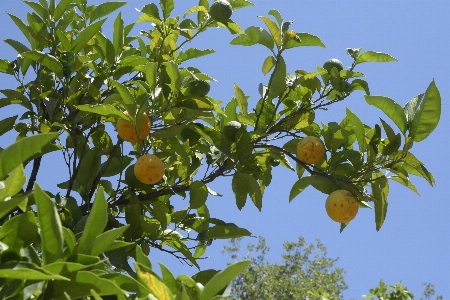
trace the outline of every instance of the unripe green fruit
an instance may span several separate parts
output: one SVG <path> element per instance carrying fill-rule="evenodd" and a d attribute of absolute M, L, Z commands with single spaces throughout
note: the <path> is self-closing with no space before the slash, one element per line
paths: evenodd
<path fill-rule="evenodd" d="M 233 11 L 231 6 L 227 1 L 223 0 L 218 0 L 211 5 L 209 13 L 212 19 L 219 22 L 226 22 L 231 16 Z"/>
<path fill-rule="evenodd" d="M 323 68 L 327 70 L 328 72 L 329 73 L 334 66 L 336 68 L 338 72 L 342 70 L 343 70 L 343 65 L 341 61 L 337 59 L 333 58 L 328 60 L 324 63 Z"/>
<path fill-rule="evenodd" d="M 240 127 L 242 126 L 241 123 L 240 123 L 236 121 L 230 121 L 225 125 L 223 129 L 223 133 L 226 139 L 230 142 L 235 142 L 237 133 Z"/>
<path fill-rule="evenodd" d="M 190 83 L 190 94 L 193 96 L 203 97 L 207 95 L 209 93 L 210 89 L 210 84 L 208 81 L 202 80 L 197 80 Z"/>

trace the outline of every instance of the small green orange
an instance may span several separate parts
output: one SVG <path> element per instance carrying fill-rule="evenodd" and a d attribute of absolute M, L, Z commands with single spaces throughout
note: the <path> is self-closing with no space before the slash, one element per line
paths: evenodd
<path fill-rule="evenodd" d="M 233 12 L 232 7 L 228 1 L 222 0 L 217 0 L 211 5 L 209 13 L 212 19 L 216 21 L 224 23 L 225 22 L 230 18 Z"/>
<path fill-rule="evenodd" d="M 334 66 L 336 68 L 338 72 L 342 70 L 343 70 L 343 65 L 341 61 L 337 59 L 333 58 L 328 60 L 324 63 L 323 68 L 327 70 L 328 72 L 329 73 Z"/>

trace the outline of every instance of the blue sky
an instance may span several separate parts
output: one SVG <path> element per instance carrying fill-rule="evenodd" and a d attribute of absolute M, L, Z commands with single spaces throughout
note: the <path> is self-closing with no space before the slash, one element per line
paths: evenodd
<path fill-rule="evenodd" d="M 372 94 L 387 96 L 402 105 L 425 90 L 434 78 L 442 95 L 442 114 L 439 126 L 425 141 L 414 145 L 412 152 L 425 163 L 435 177 L 437 184 L 433 189 L 425 180 L 412 178 L 422 197 L 395 183 L 391 183 L 388 214 L 385 223 L 378 233 L 375 229 L 373 210 L 361 209 L 355 220 L 340 234 L 338 224 L 329 219 L 324 210 L 326 195 L 309 188 L 289 204 L 288 194 L 296 179 L 296 174 L 280 167 L 273 175 L 273 182 L 265 191 L 262 213 L 249 204 L 240 211 L 235 206 L 230 181 L 226 179 L 213 183 L 211 187 L 225 196 L 208 200 L 212 216 L 234 223 L 266 238 L 271 250 L 269 257 L 271 261 L 280 261 L 283 240 L 295 241 L 300 234 L 310 242 L 319 239 L 327 246 L 329 257 L 340 257 L 338 265 L 347 271 L 345 279 L 349 287 L 343 297 L 359 299 L 382 279 L 391 285 L 400 280 L 418 297 L 423 289 L 421 283 L 434 282 L 437 293 L 450 298 L 450 203 L 448 196 L 450 159 L 448 153 L 450 146 L 449 131 L 450 61 L 448 57 L 449 48 L 450 8 L 447 1 L 334 1 L 254 0 L 256 6 L 236 11 L 231 18 L 245 29 L 250 25 L 265 26 L 257 16 L 266 15 L 270 9 L 277 9 L 285 20 L 295 20 L 291 28 L 298 32 L 307 32 L 318 36 L 328 48 L 308 47 L 295 48 L 284 53 L 289 73 L 301 69 L 312 71 L 329 58 L 339 58 L 347 68 L 352 61 L 345 53 L 346 48 L 360 48 L 389 53 L 399 60 L 395 63 L 362 64 L 357 70 L 365 74 Z M 233 37 L 226 29 L 210 29 L 190 46 L 217 49 L 215 54 L 189 62 L 219 81 L 212 84 L 211 96 L 228 102 L 234 94 L 233 83 L 237 83 L 250 98 L 250 106 L 258 100 L 258 84 L 269 80 L 260 72 L 263 61 L 270 53 L 262 46 L 246 47 L 232 46 L 228 43 Z M 357 92 L 344 103 L 318 115 L 316 122 L 340 121 L 345 116 L 345 106 L 349 108 L 367 124 L 374 125 L 381 117 L 386 119 L 381 111 L 366 104 L 362 92 Z M 6 11 L 23 18 L 28 7 L 20 1 L 11 1 L 1 10 L 0 27 L 0 39 L 20 39 L 19 32 L 7 16 Z M 202 268 L 223 269 L 230 260 L 220 253 L 223 243 L 215 241 L 207 253 L 211 258 L 201 262 Z M 176 274 L 195 273 L 196 269 L 183 266 L 175 259 L 152 250 L 151 256 L 152 262 L 162 261 Z M 140 8 L 149 1 L 133 0 L 121 10 L 127 23 L 139 18 L 135 8 Z M 37 181 L 49 189 L 60 180 L 58 170 L 40 174 Z M 176 11 L 180 14 L 198 2 L 193 0 L 178 0 Z M 6 43 L 0 43 L 1 58 L 14 59 L 14 53 Z M 17 113 L 17 107 L 11 106 L 0 110 L 1 119 Z M 12 88 L 11 82 L 6 76 L 0 75 L 0 89 Z M 1 137 L 0 146 L 5 147 L 15 136 L 11 133 Z M 247 238 L 243 244 L 257 241 Z M 43 164 L 53 162 L 44 159 Z"/>

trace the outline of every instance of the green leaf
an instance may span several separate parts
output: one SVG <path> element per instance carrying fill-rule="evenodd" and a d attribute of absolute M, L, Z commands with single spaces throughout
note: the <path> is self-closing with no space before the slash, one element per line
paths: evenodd
<path fill-rule="evenodd" d="M 97 6 L 92 12 L 90 16 L 90 21 L 92 22 L 109 14 L 113 12 L 126 4 L 128 2 L 106 2 Z"/>
<path fill-rule="evenodd" d="M 305 46 L 316 46 L 324 48 L 326 48 L 325 43 L 324 45 L 320 38 L 314 35 L 307 33 L 299 32 L 301 33 L 296 33 L 297 37 L 299 38 L 300 42 L 299 42 L 294 39 L 289 40 L 285 45 L 285 49 L 296 48 L 294 47 Z"/>
<path fill-rule="evenodd" d="M 247 98 L 237 84 L 234 84 L 234 89 L 236 97 L 237 103 L 242 114 L 247 115 L 248 113 L 248 107 Z"/>
<path fill-rule="evenodd" d="M 271 79 L 269 83 L 269 88 L 268 97 L 271 98 L 275 98 L 280 96 L 284 91 L 286 87 L 286 81 L 285 83 L 286 73 L 286 65 L 284 60 L 282 56 L 279 56 L 276 64 L 275 69 L 271 77 Z"/>
<path fill-rule="evenodd" d="M 71 51 L 72 51 L 76 54 L 82 50 L 83 48 L 87 46 L 87 44 L 91 38 L 95 36 L 101 29 L 101 27 L 106 20 L 106 19 L 99 21 L 95 23 L 93 23 L 88 26 L 82 31 L 79 33 L 75 40 L 72 41 L 71 46 L 72 46 Z"/>
<path fill-rule="evenodd" d="M 122 18 L 121 17 L 121 13 L 119 13 L 116 18 L 113 25 L 113 30 L 114 28 L 113 35 L 113 44 L 116 56 L 120 54 L 123 50 L 124 42 L 124 22 Z"/>
<path fill-rule="evenodd" d="M 407 119 L 403 108 L 397 103 L 393 100 L 387 97 L 383 96 L 374 96 L 364 95 L 365 99 L 367 103 L 380 109 L 396 124 L 403 134 L 405 134 L 407 127 Z"/>
<path fill-rule="evenodd" d="M 314 176 L 309 176 L 310 178 L 310 184 L 315 188 L 325 194 L 331 194 L 337 188 L 333 181 L 332 181 L 327 177 L 316 175 L 312 175 Z"/>
<path fill-rule="evenodd" d="M 353 131 L 354 130 L 358 143 L 360 151 L 364 152 L 366 150 L 367 146 L 365 138 L 365 132 L 364 125 L 357 115 L 355 114 L 347 108 L 346 111 L 346 116 L 348 120 L 352 126 Z"/>
<path fill-rule="evenodd" d="M 166 67 L 166 71 L 171 80 L 169 85 L 172 90 L 173 91 L 177 91 L 179 90 L 181 86 L 181 82 L 180 71 L 177 64 L 173 61 L 170 61 L 162 64 Z"/>
<path fill-rule="evenodd" d="M 279 11 L 274 9 L 272 9 L 267 13 L 272 16 L 273 16 L 276 20 L 279 26 L 281 27 L 281 26 L 283 22 L 282 17 Z"/>
<path fill-rule="evenodd" d="M 107 104 L 93 105 L 87 104 L 83 104 L 85 105 L 76 105 L 75 107 L 80 110 L 82 111 L 94 113 L 100 115 L 107 117 L 111 117 L 117 119 L 123 119 L 128 121 L 129 119 L 119 110 L 113 105 Z"/>
<path fill-rule="evenodd" d="M 185 61 L 196 58 L 211 54 L 215 52 L 215 50 L 213 49 L 200 50 L 195 48 L 190 48 L 185 51 L 180 53 L 177 58 L 177 62 L 180 64 Z"/>
<path fill-rule="evenodd" d="M 245 205 L 248 194 L 258 209 L 261 210 L 262 206 L 262 196 L 261 191 L 259 185 L 257 181 L 254 177 L 249 174 L 240 172 L 236 172 L 233 176 L 232 183 L 232 188 L 234 195 L 235 193 L 237 207 L 241 210 Z"/>
<path fill-rule="evenodd" d="M 167 18 L 171 15 L 170 14 L 174 8 L 174 0 L 160 0 L 160 5 L 163 11 L 165 18 Z"/>
<path fill-rule="evenodd" d="M 247 229 L 238 227 L 236 225 L 232 224 L 233 225 L 216 225 L 208 229 L 206 233 L 206 238 L 209 239 L 223 239 L 236 238 L 244 236 L 251 236 L 251 234 Z"/>
<path fill-rule="evenodd" d="M 399 148 L 401 144 L 401 137 L 400 133 L 396 134 L 395 133 L 391 127 L 385 121 L 380 118 L 380 120 L 386 133 L 389 142 L 383 149 L 382 154 L 385 155 L 389 155 L 397 151 Z"/>
<path fill-rule="evenodd" d="M 280 26 L 279 26 L 269 18 L 263 16 L 259 16 L 259 18 L 263 20 L 263 21 L 266 25 L 268 27 L 269 31 L 271 34 L 276 45 L 279 46 L 282 44 L 281 34 L 281 30 Z"/>
<path fill-rule="evenodd" d="M 87 248 L 91 250 L 87 254 L 96 256 L 102 254 L 100 253 L 111 251 L 111 247 L 122 234 L 128 229 L 129 225 L 125 225 L 127 226 L 122 226 L 118 228 L 115 228 L 105 232 L 98 235 L 92 240 Z M 121 246 L 134 245 L 134 243 L 128 243 L 124 242 Z M 85 225 L 88 226 L 88 223 Z M 88 221 L 89 223 L 89 218 Z"/>
<path fill-rule="evenodd" d="M 9 117 L 4 119 L 0 121 L 0 136 L 9 131 L 12 129 L 13 129 L 15 122 L 17 118 L 17 114 L 16 116 Z"/>
<path fill-rule="evenodd" d="M 160 263 L 159 264 L 161 270 L 162 278 L 167 287 L 170 289 L 173 294 L 177 294 L 178 292 L 178 287 L 177 282 L 174 276 L 170 271 L 164 264 Z"/>
<path fill-rule="evenodd" d="M 24 169 L 22 164 L 19 164 L 18 166 L 11 171 L 8 177 L 3 183 L 4 184 L 4 188 L 0 189 L 0 201 L 4 201 L 7 198 L 9 198 L 15 195 L 22 190 L 22 188 L 26 182 L 26 177 L 24 174 Z"/>
<path fill-rule="evenodd" d="M 53 19 L 55 23 L 60 20 L 61 17 L 63 16 L 72 0 L 61 0 L 56 7 L 54 12 L 53 15 Z"/>
<path fill-rule="evenodd" d="M 60 78 L 62 77 L 63 73 L 62 74 L 63 68 L 63 67 L 60 61 L 55 57 L 49 54 L 39 51 L 27 51 L 29 52 L 25 52 L 21 53 L 22 56 L 37 62 L 45 66 L 51 70 L 53 72 Z"/>
<path fill-rule="evenodd" d="M 22 213 L 4 222 L 0 228 L 0 237 L 2 244 L 7 245 L 8 251 L 19 252 L 22 248 L 26 247 L 35 242 L 38 235 L 38 229 L 35 218 L 34 214 L 29 211 L 28 212 Z"/>
<path fill-rule="evenodd" d="M 302 192 L 310 185 L 311 181 L 311 177 L 302 177 L 296 182 L 294 184 L 291 189 L 289 197 L 289 202 L 290 202 L 297 196 Z"/>
<path fill-rule="evenodd" d="M 16 196 L 18 197 L 13 197 L 13 198 L 7 201 L 4 201 L 0 202 L 0 219 L 7 215 L 12 211 L 18 207 L 23 205 L 23 204 L 27 203 L 28 199 L 27 197 L 23 196 Z"/>
<path fill-rule="evenodd" d="M 40 134 L 23 138 L 8 147 L 1 152 L 0 153 L 0 161 L 2 162 L 0 165 L 0 180 L 5 178 L 7 174 L 15 168 L 20 164 L 24 162 L 34 155 L 40 152 L 42 148 L 52 141 L 58 137 L 58 133 L 44 133 Z"/>
<path fill-rule="evenodd" d="M 56 280 L 65 280 L 70 281 L 70 279 L 59 275 L 50 273 L 36 265 L 32 263 L 21 261 L 23 262 L 18 262 L 4 263 L 0 265 L 0 273 L 2 274 L 2 278 L 14 279 L 25 280 L 47 281 Z"/>
<path fill-rule="evenodd" d="M 5 73 L 10 75 L 14 75 L 14 70 L 11 64 L 12 63 L 5 59 L 0 59 L 0 72 Z"/>
<path fill-rule="evenodd" d="M 56 207 L 54 203 L 51 199 L 40 187 L 36 182 L 34 188 L 34 192 L 38 218 L 40 226 L 41 249 L 43 260 L 43 264 L 49 264 L 61 258 L 63 250 L 63 238 L 61 221 Z"/>
<path fill-rule="evenodd" d="M 151 294 L 158 298 L 155 299 L 174 300 L 173 294 L 170 290 L 164 283 L 156 274 L 148 272 L 143 271 L 139 265 L 135 263 L 135 269 L 136 267 L 139 282 L 143 284 L 146 287 L 151 290 Z"/>
<path fill-rule="evenodd" d="M 107 204 L 106 200 L 104 196 L 104 191 L 102 186 L 99 186 L 94 201 L 91 211 L 88 218 L 82 235 L 79 241 L 78 249 L 78 253 L 85 254 L 90 254 L 91 249 L 88 247 L 91 242 L 95 240 L 97 236 L 101 234 L 104 230 L 106 226 L 108 217 L 107 216 Z"/>
<path fill-rule="evenodd" d="M 127 111 L 132 115 L 136 110 L 136 103 L 134 98 L 129 89 L 117 81 L 111 80 L 112 83 L 119 93 L 125 106 Z"/>
<path fill-rule="evenodd" d="M 360 55 L 356 61 L 356 65 L 357 64 L 368 62 L 397 62 L 398 60 L 390 55 L 385 53 L 379 52 L 370 51 L 366 51 Z"/>
<path fill-rule="evenodd" d="M 245 31 L 245 33 L 238 36 L 231 41 L 230 44 L 234 45 L 251 46 L 256 44 L 260 44 L 266 47 L 272 51 L 274 46 L 274 41 L 271 35 L 263 28 L 254 26 L 249 26 Z"/>
<path fill-rule="evenodd" d="M 425 139 L 438 125 L 441 113 L 441 100 L 440 93 L 435 84 L 434 79 L 428 87 L 425 93 L 417 96 L 407 103 L 404 109 L 406 115 L 409 133 L 409 137 L 415 142 L 419 142 Z"/>
<path fill-rule="evenodd" d="M 191 96 L 190 97 L 184 98 L 175 105 L 175 107 L 184 108 L 201 111 L 210 111 L 214 109 L 214 105 L 205 97 L 201 97 Z"/>
<path fill-rule="evenodd" d="M 388 206 L 387 197 L 389 190 L 389 184 L 387 178 L 379 172 L 373 175 L 373 180 L 371 185 L 372 187 L 372 195 L 374 199 L 375 214 L 376 230 L 378 231 L 382 226 L 384 222 L 386 215 Z"/>
<path fill-rule="evenodd" d="M 232 155 L 230 150 L 229 143 L 225 138 L 222 133 L 214 129 L 207 126 L 201 126 L 203 127 L 193 124 L 189 124 L 188 127 L 194 131 L 198 133 L 210 143 L 230 158 Z"/>
<path fill-rule="evenodd" d="M 190 186 L 189 184 L 190 200 L 190 208 L 196 209 L 204 205 L 207 199 L 208 195 L 208 191 L 206 185 L 201 181 L 194 181 Z"/>
<path fill-rule="evenodd" d="M 265 75 L 272 70 L 272 68 L 276 65 L 276 61 L 272 55 L 270 55 L 264 60 L 262 68 L 262 73 Z"/>
<path fill-rule="evenodd" d="M 223 289 L 240 273 L 253 261 L 250 260 L 246 260 L 238 262 L 229 265 L 224 270 L 220 271 L 214 275 L 211 279 L 205 286 L 198 300 L 208 300 L 215 296 Z"/>

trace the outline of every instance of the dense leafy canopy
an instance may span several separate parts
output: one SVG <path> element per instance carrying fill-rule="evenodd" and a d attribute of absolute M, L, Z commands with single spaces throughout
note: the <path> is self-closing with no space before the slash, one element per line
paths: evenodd
<path fill-rule="evenodd" d="M 250 231 L 209 214 L 208 196 L 221 196 L 207 185 L 224 176 L 232 176 L 232 188 L 238 209 L 246 206 L 248 197 L 258 209 L 262 210 L 264 190 L 271 184 L 273 167 L 289 168 L 298 179 L 291 189 L 291 201 L 310 185 L 325 194 L 344 188 L 356 196 L 361 207 L 374 206 L 376 229 L 380 229 L 385 219 L 390 179 L 418 192 L 408 177 L 412 175 L 422 177 L 434 186 L 434 179 L 423 163 L 410 152 L 414 142 L 421 142 L 433 131 L 439 121 L 441 101 L 438 89 L 433 80 L 425 92 L 415 97 L 403 108 L 390 98 L 370 94 L 369 85 L 357 68 L 360 63 L 397 61 L 388 54 L 358 49 L 346 49 L 354 61 L 349 69 L 323 69 L 320 61 L 316 70 L 298 70 L 289 75 L 283 55 L 285 51 L 300 51 L 303 46 L 325 47 L 322 41 L 312 34 L 293 31 L 277 10 L 271 10 L 259 19 L 265 27 L 252 26 L 244 30 L 229 17 L 216 21 L 209 16 L 210 2 L 202 0 L 182 16 L 173 16 L 175 0 L 163 0 L 143 6 L 135 23 L 125 24 L 120 12 L 114 15 L 126 2 L 108 2 L 91 6 L 84 0 L 39 0 L 38 2 L 24 1 L 31 8 L 25 21 L 11 14 L 10 18 L 23 34 L 22 39 L 4 41 L 18 53 L 15 59 L 0 59 L 0 72 L 10 75 L 18 85 L 1 89 L 0 108 L 14 104 L 25 111 L 21 116 L 1 116 L 0 136 L 14 129 L 17 133 L 16 142 L 0 151 L 0 241 L 1 297 L 15 296 L 26 299 L 41 295 L 45 298 L 60 299 L 117 294 L 117 298 L 154 296 L 159 299 L 208 299 L 217 295 L 227 295 L 227 283 L 248 265 L 248 261 L 239 262 L 222 271 L 204 270 L 191 277 L 182 274 L 176 278 L 161 264 L 161 278 L 152 270 L 148 256 L 151 248 L 167 252 L 199 268 L 199 262 L 211 241 L 251 235 Z M 262 63 L 262 71 L 269 79 L 258 87 L 260 92 L 255 106 L 237 83 L 234 87 L 235 96 L 226 104 L 209 96 L 206 86 L 197 91 L 196 82 L 210 83 L 214 78 L 195 67 L 186 65 L 186 61 L 214 53 L 213 49 L 189 48 L 189 42 L 207 30 L 215 30 L 219 27 L 226 28 L 232 35 L 231 44 L 244 46 L 263 45 L 269 53 Z M 348 109 L 344 119 L 324 124 L 315 119 L 315 112 L 342 101 L 356 91 L 364 91 L 367 103 L 380 109 L 389 118 L 371 127 Z M 164 179 L 155 184 L 139 184 L 127 170 L 144 154 L 154 154 L 165 163 Z M 127 142 L 118 137 L 113 125 L 120 119 L 129 121 L 124 111 L 139 125 L 145 113 L 153 124 L 149 136 L 132 144 L 133 151 L 126 153 Z M 62 180 L 54 190 L 43 190 L 36 181 L 43 157 L 55 151 L 62 153 L 66 165 L 56 167 Z M 306 136 L 315 136 L 323 140 L 327 153 L 321 161 L 313 165 L 302 162 L 295 156 L 297 143 Z M 226 138 L 222 131 L 229 122 L 241 123 L 232 139 Z M 177 208 L 171 202 L 174 195 L 189 199 L 187 207 Z M 111 38 L 102 32 L 107 17 L 112 18 L 113 29 Z M 245 0 L 230 1 L 231 9 L 236 10 L 253 4 Z M 151 24 L 137 34 L 133 29 L 141 23 Z M 27 179 L 23 167 L 28 165 L 33 169 Z M 392 122 L 399 128 L 399 133 L 391 127 Z"/>

